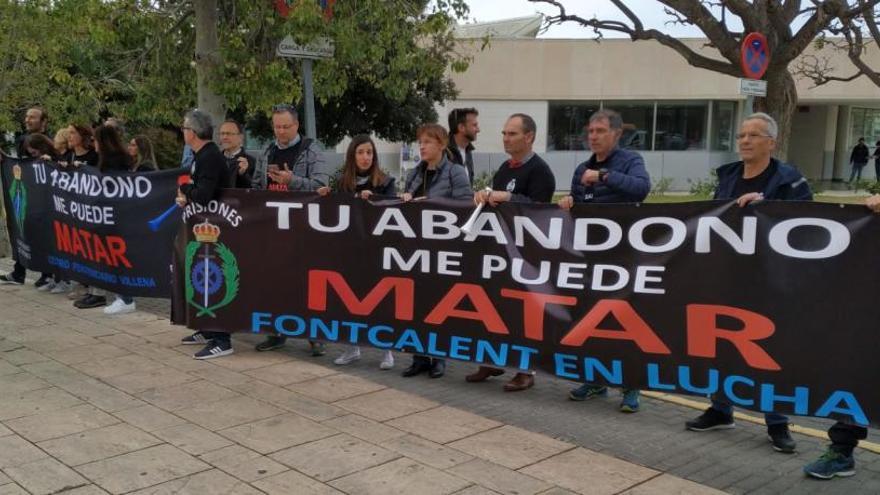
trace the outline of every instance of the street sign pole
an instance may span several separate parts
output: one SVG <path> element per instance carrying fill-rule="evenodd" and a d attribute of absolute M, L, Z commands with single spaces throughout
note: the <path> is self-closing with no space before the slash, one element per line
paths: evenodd
<path fill-rule="evenodd" d="M 313 79 L 312 67 L 313 61 L 309 58 L 302 58 L 302 70 L 304 82 L 305 113 L 306 127 L 306 136 L 312 139 L 316 139 L 316 115 L 314 102 Z"/>

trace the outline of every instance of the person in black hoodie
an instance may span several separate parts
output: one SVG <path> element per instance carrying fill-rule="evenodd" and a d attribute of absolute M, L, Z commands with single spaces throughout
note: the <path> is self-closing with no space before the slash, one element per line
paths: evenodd
<path fill-rule="evenodd" d="M 226 160 L 219 148 L 213 141 L 213 124 L 210 116 L 199 110 L 192 110 L 186 114 L 182 128 L 185 143 L 193 149 L 195 156 L 191 182 L 180 186 L 177 199 L 178 204 L 182 209 L 190 202 L 198 203 L 205 206 L 220 195 L 221 190 L 228 182 L 228 169 Z M 203 349 L 194 354 L 194 359 L 208 359 L 225 356 L 233 353 L 230 334 L 222 331 L 198 331 L 182 339 L 182 344 L 194 345 L 205 344 Z"/>
<path fill-rule="evenodd" d="M 337 192 L 352 193 L 364 200 L 369 200 L 372 195 L 387 196 L 396 196 L 395 179 L 384 172 L 378 164 L 378 158 L 373 140 L 367 134 L 361 134 L 353 137 L 347 149 L 345 162 L 341 170 L 331 178 L 331 186 L 320 187 L 317 191 L 321 196 L 325 196 L 331 192 L 331 187 Z M 359 360 L 361 355 L 359 346 L 351 345 L 338 357 L 333 362 L 338 365 L 344 365 Z M 391 350 L 385 350 L 379 368 L 386 371 L 394 367 L 394 358 Z"/>

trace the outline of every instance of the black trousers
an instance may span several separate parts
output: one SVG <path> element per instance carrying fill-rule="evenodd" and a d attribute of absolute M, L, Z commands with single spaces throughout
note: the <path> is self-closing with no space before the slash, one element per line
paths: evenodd
<path fill-rule="evenodd" d="M 219 343 L 231 343 L 231 334 L 227 332 L 220 332 L 204 331 L 200 331 L 206 338 L 212 340 Z"/>
<path fill-rule="evenodd" d="M 435 362 L 445 362 L 445 359 L 433 358 L 427 356 L 419 355 L 413 355 L 413 362 L 412 360 L 413 365 L 419 365 L 425 368 L 429 368 L 433 366 Z"/>
<path fill-rule="evenodd" d="M 829 438 L 832 442 L 831 449 L 847 456 L 851 456 L 854 449 L 857 445 L 859 440 L 863 440 L 867 438 L 867 428 L 853 424 L 839 421 L 829 428 L 828 433 Z"/>

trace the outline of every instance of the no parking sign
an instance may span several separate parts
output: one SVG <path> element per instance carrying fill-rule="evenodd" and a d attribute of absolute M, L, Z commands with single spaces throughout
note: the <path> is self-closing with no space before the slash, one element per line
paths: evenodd
<path fill-rule="evenodd" d="M 741 67 L 746 78 L 753 79 L 760 79 L 764 74 L 769 66 L 770 58 L 770 53 L 768 41 L 764 35 L 756 32 L 752 32 L 747 35 L 742 42 L 741 51 Z"/>

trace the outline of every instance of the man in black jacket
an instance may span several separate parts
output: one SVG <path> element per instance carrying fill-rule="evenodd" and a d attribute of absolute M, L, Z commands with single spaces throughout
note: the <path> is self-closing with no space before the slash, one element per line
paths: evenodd
<path fill-rule="evenodd" d="M 35 106 L 27 109 L 24 120 L 25 132 L 19 135 L 16 140 L 16 151 L 18 158 L 26 158 L 30 156 L 27 152 L 25 144 L 25 139 L 32 134 L 48 134 L 48 113 L 41 107 Z M 12 272 L 0 276 L 0 284 L 5 284 L 20 285 L 24 284 L 26 273 L 25 267 L 20 263 L 16 261 Z M 39 279 L 34 283 L 37 288 L 45 286 L 51 282 L 51 274 L 43 273 Z"/>
<path fill-rule="evenodd" d="M 243 148 L 243 138 L 244 131 L 241 125 L 236 120 L 228 119 L 222 123 L 219 130 L 220 146 L 227 161 L 229 180 L 225 187 L 251 189 L 256 160 L 254 157 L 246 153 Z"/>
<path fill-rule="evenodd" d="M 480 130 L 478 120 L 478 111 L 473 108 L 456 108 L 449 113 L 448 120 L 451 138 L 447 147 L 450 162 L 464 166 L 471 186 L 473 188 L 474 178 L 473 144 Z"/>
<path fill-rule="evenodd" d="M 205 206 L 219 196 L 221 190 L 229 181 L 229 176 L 226 159 L 218 147 L 213 141 L 213 127 L 211 117 L 207 114 L 198 110 L 192 110 L 186 114 L 182 128 L 185 143 L 191 147 L 195 154 L 195 158 L 192 175 L 192 182 L 180 186 L 176 203 L 182 208 L 192 201 Z M 203 349 L 193 355 L 194 359 L 209 359 L 232 354 L 230 333 L 221 331 L 198 331 L 182 339 L 182 343 L 191 345 L 206 344 Z"/>

